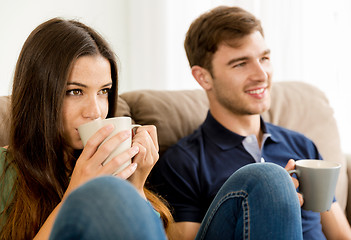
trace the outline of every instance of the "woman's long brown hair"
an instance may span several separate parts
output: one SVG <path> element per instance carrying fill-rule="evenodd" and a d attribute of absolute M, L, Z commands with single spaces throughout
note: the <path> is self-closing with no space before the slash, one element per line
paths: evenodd
<path fill-rule="evenodd" d="M 14 169 L 17 174 L 12 191 L 14 195 L 7 203 L 5 209 L 0 215 L 0 223 L 6 220 L 0 233 L 0 239 L 32 239 L 50 214 L 61 200 L 69 182 L 69 174 L 73 169 L 76 160 L 72 150 L 66 143 L 63 136 L 62 107 L 66 89 L 67 79 L 74 63 L 79 57 L 89 55 L 101 55 L 110 61 L 111 68 L 111 75 L 113 83 L 112 90 L 109 96 L 109 110 L 108 117 L 113 116 L 117 109 L 118 83 L 118 77 L 116 57 L 106 41 L 94 30 L 79 22 L 54 18 L 38 26 L 30 35 L 24 44 L 17 63 L 14 77 L 11 104 L 11 117 L 10 140 L 6 161 L 7 167 L 3 169 Z M 156 208 L 166 212 L 165 214 L 161 213 L 165 226 L 173 219 L 161 201 L 151 193 L 147 194 Z"/>

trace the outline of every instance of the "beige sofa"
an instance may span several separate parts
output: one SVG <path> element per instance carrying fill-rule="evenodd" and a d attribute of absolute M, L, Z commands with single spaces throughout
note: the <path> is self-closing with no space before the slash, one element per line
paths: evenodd
<path fill-rule="evenodd" d="M 338 162 L 342 164 L 336 192 L 336 196 L 342 208 L 348 210 L 347 215 L 350 222 L 351 218 L 351 198 L 346 198 L 351 192 L 347 185 L 351 186 L 351 159 L 341 151 L 339 134 L 332 110 L 325 95 L 315 87 L 301 82 L 277 82 L 273 84 L 272 95 L 272 104 L 271 109 L 263 114 L 264 119 L 269 122 L 301 132 L 314 141 L 325 160 Z M 152 124 L 157 126 L 160 146 L 160 155 L 162 155 L 167 148 L 181 138 L 193 132 L 203 122 L 208 110 L 208 102 L 205 92 L 200 90 L 165 91 L 147 90 L 141 90 L 121 94 L 118 101 L 118 109 L 116 115 L 120 116 L 122 115 L 132 117 L 136 123 L 143 124 Z M 8 107 L 10 102 L 9 97 L 5 96 L 0 97 L 0 146 L 8 144 L 8 134 L 9 116 Z M 346 172 L 349 166 L 349 173 Z"/>

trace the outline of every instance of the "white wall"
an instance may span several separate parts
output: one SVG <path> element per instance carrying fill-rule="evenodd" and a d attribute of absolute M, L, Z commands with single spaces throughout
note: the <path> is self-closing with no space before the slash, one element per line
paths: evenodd
<path fill-rule="evenodd" d="M 0 96 L 11 94 L 11 86 L 12 78 L 17 58 L 24 42 L 32 30 L 41 23 L 53 17 L 60 17 L 77 19 L 93 27 L 101 33 L 111 44 L 118 54 L 121 60 L 127 57 L 128 36 L 124 27 L 118 27 L 127 25 L 128 7 L 128 0 L 117 1 L 113 0 L 62 0 L 58 1 L 46 0 L 0 0 L 0 87 Z"/>
<path fill-rule="evenodd" d="M 243 6 L 262 20 L 267 42 L 271 48 L 276 81 L 297 80 L 310 83 L 318 87 L 326 93 L 334 110 L 340 132 L 343 150 L 351 154 L 351 110 L 349 96 L 351 85 L 349 70 L 351 49 L 351 0 L 199 0 L 62 0 L 58 1 L 46 0 L 0 0 L 0 96 L 9 94 L 14 66 L 22 45 L 29 34 L 38 24 L 52 17 L 60 16 L 68 18 L 76 18 L 98 30 L 110 42 L 120 59 L 120 92 L 142 89 L 186 89 L 199 88 L 191 75 L 183 46 L 184 37 L 190 24 L 198 15 L 211 8 L 221 4 Z"/>

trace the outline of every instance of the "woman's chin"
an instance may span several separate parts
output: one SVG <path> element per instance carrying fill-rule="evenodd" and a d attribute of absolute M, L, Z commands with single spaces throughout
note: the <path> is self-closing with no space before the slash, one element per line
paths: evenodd
<path fill-rule="evenodd" d="M 83 143 L 81 142 L 83 141 L 77 141 L 79 142 L 75 142 L 71 144 L 71 147 L 75 150 L 82 150 L 84 147 Z"/>

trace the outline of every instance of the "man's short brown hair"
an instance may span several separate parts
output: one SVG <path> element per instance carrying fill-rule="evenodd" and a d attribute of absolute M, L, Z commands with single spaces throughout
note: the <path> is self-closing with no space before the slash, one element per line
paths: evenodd
<path fill-rule="evenodd" d="M 219 44 L 225 42 L 234 47 L 238 47 L 242 38 L 258 30 L 263 35 L 263 30 L 260 21 L 255 16 L 241 8 L 237 7 L 231 7 L 219 6 L 199 16 L 191 25 L 186 35 L 186 38 L 184 44 L 185 50 L 191 67 L 197 65 L 206 69 L 212 72 L 212 68 L 211 64 L 213 55 L 217 50 Z"/>

